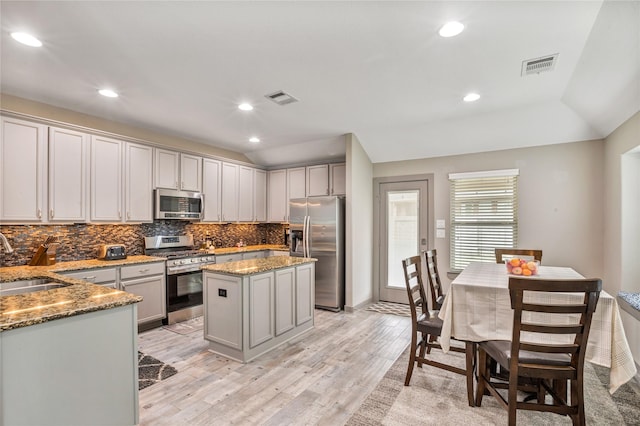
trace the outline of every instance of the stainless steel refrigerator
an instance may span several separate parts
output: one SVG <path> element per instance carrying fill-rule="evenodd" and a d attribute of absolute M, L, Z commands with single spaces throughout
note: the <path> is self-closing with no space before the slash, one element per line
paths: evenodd
<path fill-rule="evenodd" d="M 324 196 L 290 200 L 290 256 L 316 258 L 315 271 L 315 307 L 336 311 L 341 310 L 344 306 L 345 283 L 344 264 L 345 249 L 344 210 L 344 197 Z"/>

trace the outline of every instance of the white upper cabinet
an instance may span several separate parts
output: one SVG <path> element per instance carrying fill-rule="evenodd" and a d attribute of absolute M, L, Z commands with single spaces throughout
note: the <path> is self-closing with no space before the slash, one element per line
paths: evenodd
<path fill-rule="evenodd" d="M 43 212 L 46 208 L 45 203 L 47 164 L 47 127 L 43 125 L 15 119 L 2 117 L 1 122 L 2 127 L 0 138 L 0 219 L 4 222 L 39 222 L 43 220 Z"/>
<path fill-rule="evenodd" d="M 180 174 L 181 178 L 180 183 L 180 189 L 186 191 L 201 192 L 202 188 L 202 157 L 181 153 L 180 156 Z"/>
<path fill-rule="evenodd" d="M 238 215 L 239 167 L 238 165 L 222 162 L 222 221 L 230 222 L 234 222 L 238 220 Z"/>
<path fill-rule="evenodd" d="M 281 170 L 272 170 L 268 172 L 268 215 L 267 220 L 270 222 L 283 222 L 287 220 L 288 199 L 287 192 L 287 172 L 286 168 Z"/>
<path fill-rule="evenodd" d="M 254 198 L 254 169 L 246 166 L 239 166 L 239 184 L 238 207 L 238 221 L 248 222 L 254 220 L 253 210 Z"/>
<path fill-rule="evenodd" d="M 180 156 L 178 152 L 161 149 L 155 149 L 155 188 L 179 189 L 179 174 Z"/>
<path fill-rule="evenodd" d="M 125 150 L 124 171 L 125 193 L 125 211 L 124 220 L 132 222 L 153 222 L 153 147 L 128 142 L 124 144 Z"/>
<path fill-rule="evenodd" d="M 48 211 L 50 221 L 81 222 L 86 221 L 87 165 L 87 159 L 89 147 L 89 138 L 87 134 L 64 129 L 50 127 L 49 132 L 49 167 L 48 198 L 49 202 Z"/>
<path fill-rule="evenodd" d="M 267 219 L 266 208 L 267 210 L 267 174 L 265 170 L 254 169 L 254 221 L 261 222 L 265 222 Z"/>
<path fill-rule="evenodd" d="M 346 195 L 346 163 L 340 163 L 338 164 L 329 164 L 329 177 L 330 195 Z"/>
<path fill-rule="evenodd" d="M 90 162 L 91 176 L 91 186 L 90 197 L 91 203 L 90 220 L 100 222 L 117 222 L 122 220 L 122 151 L 122 142 L 120 141 L 97 136 L 91 136 L 91 158 Z"/>
<path fill-rule="evenodd" d="M 329 166 L 325 164 L 325 165 L 306 166 L 306 196 L 322 196 L 329 195 Z"/>
<path fill-rule="evenodd" d="M 304 167 L 297 168 L 287 169 L 287 177 L 288 199 L 301 198 L 306 198 L 306 168 Z"/>
<path fill-rule="evenodd" d="M 162 149 L 155 149 L 155 188 L 161 188 L 172 189 L 197 192 L 201 192 L 202 186 L 202 157 L 181 153 L 174 151 Z"/>
<path fill-rule="evenodd" d="M 217 222 L 221 220 L 222 207 L 221 204 L 221 162 L 219 161 L 205 158 L 203 161 L 203 183 L 202 191 L 204 195 L 204 213 L 203 222 Z"/>

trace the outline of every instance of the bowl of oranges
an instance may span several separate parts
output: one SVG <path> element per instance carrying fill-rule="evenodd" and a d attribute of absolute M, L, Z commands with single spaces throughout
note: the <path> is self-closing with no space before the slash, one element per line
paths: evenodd
<path fill-rule="evenodd" d="M 524 276 L 533 276 L 538 275 L 539 271 L 539 261 L 535 260 L 529 260 L 517 258 L 505 259 L 505 263 L 508 273 L 513 275 Z"/>

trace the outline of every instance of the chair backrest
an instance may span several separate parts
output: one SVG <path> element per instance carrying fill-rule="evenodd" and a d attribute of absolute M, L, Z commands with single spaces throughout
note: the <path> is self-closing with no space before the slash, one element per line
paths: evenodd
<path fill-rule="evenodd" d="M 418 255 L 402 260 L 406 286 L 413 323 L 415 324 L 419 315 L 428 311 L 425 291 L 422 278 L 421 263 L 421 257 Z M 417 310 L 419 308 L 421 309 L 421 313 L 419 314 Z"/>
<path fill-rule="evenodd" d="M 505 259 L 509 259 L 515 257 L 524 257 L 528 260 L 538 260 L 540 263 L 542 260 L 542 250 L 528 249 L 506 248 L 495 248 L 495 253 L 496 263 L 503 263 Z"/>
<path fill-rule="evenodd" d="M 437 263 L 437 251 L 435 249 L 425 251 L 425 259 L 427 267 L 427 274 L 430 290 L 432 306 L 432 309 L 437 310 L 441 308 L 444 298 Z"/>
<path fill-rule="evenodd" d="M 551 280 L 509 277 L 510 302 L 514 312 L 510 371 L 516 371 L 519 376 L 565 379 L 575 378 L 582 371 L 592 317 L 602 288 L 601 279 Z M 544 362 L 545 359 L 561 356 L 570 356 L 570 367 L 564 368 L 553 367 Z M 520 349 L 540 353 L 540 364 L 529 361 L 525 364 L 519 362 Z M 545 316 L 544 322 L 534 316 L 539 313 L 550 314 Z M 522 332 L 531 333 L 526 335 L 523 342 Z M 533 343 L 539 339 L 540 343 Z M 564 293 L 559 295 L 552 293 Z"/>

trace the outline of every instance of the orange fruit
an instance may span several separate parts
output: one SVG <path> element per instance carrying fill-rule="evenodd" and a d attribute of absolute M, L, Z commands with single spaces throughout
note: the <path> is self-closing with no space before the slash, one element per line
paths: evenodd
<path fill-rule="evenodd" d="M 528 276 L 532 275 L 532 271 L 528 269 L 522 269 L 522 275 L 524 276 Z"/>
<path fill-rule="evenodd" d="M 511 265 L 514 266 L 520 266 L 520 259 L 516 258 L 514 258 L 510 260 Z"/>

